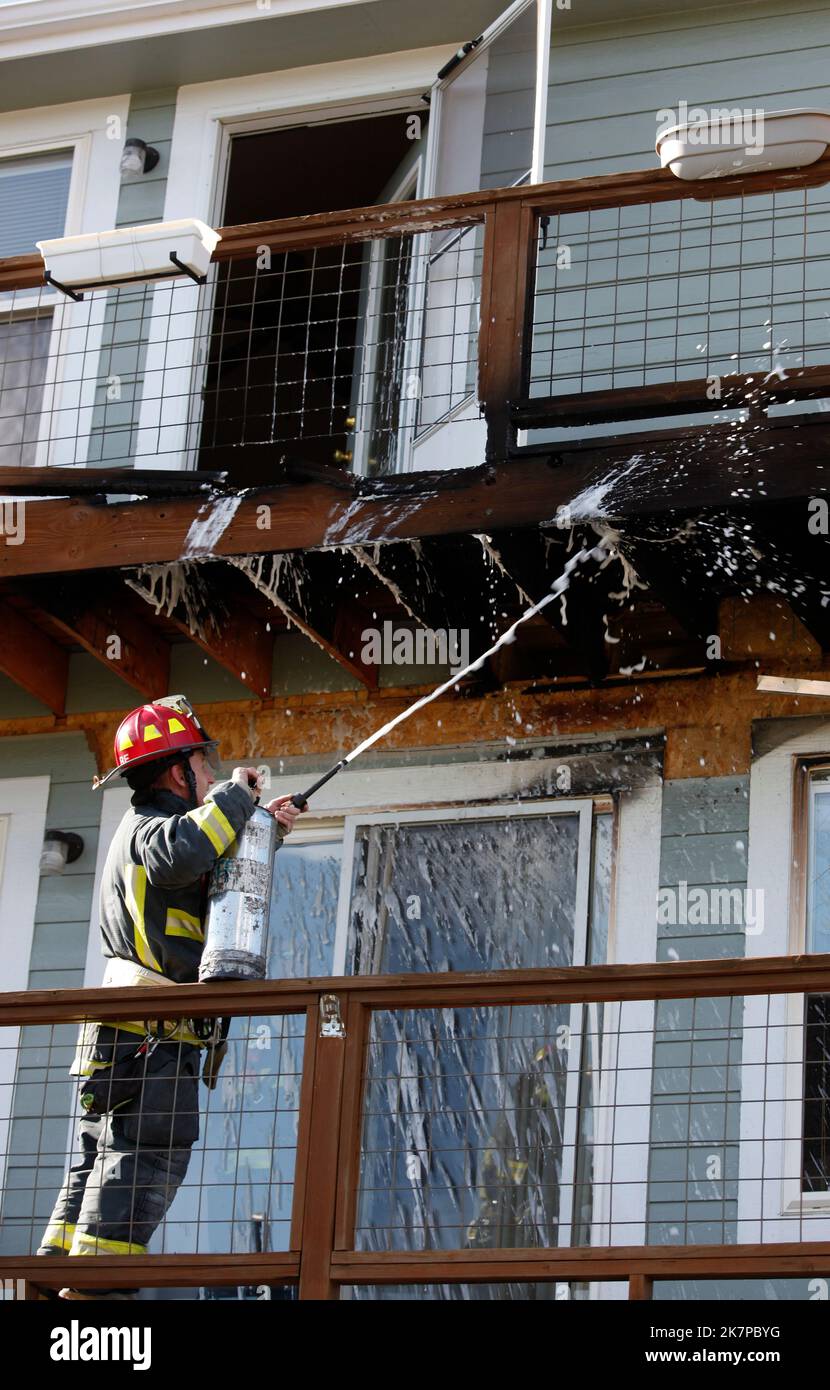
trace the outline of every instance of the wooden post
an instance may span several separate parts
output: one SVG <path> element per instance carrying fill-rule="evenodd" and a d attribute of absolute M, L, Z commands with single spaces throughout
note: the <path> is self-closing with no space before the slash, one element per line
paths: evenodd
<path fill-rule="evenodd" d="M 653 1296 L 653 1278 L 642 1274 L 631 1274 L 629 1278 L 629 1301 L 650 1301 Z"/>
<path fill-rule="evenodd" d="M 348 994 L 338 994 L 340 1017 L 347 1036 L 320 1036 L 324 1015 L 320 1004 L 308 1009 L 301 1108 L 310 1107 L 304 1141 L 298 1149 L 298 1182 L 300 1165 L 304 1160 L 304 1178 L 302 1182 L 301 1240 L 299 1298 L 313 1300 L 337 1300 L 340 1288 L 331 1280 L 331 1256 L 333 1251 L 340 1130 L 340 1112 L 349 1022 Z"/>
<path fill-rule="evenodd" d="M 487 422 L 487 460 L 503 461 L 516 437 L 509 409 L 523 393 L 526 355 L 529 347 L 528 308 L 533 276 L 533 260 L 537 221 L 529 204 L 518 202 L 495 202 L 485 217 L 479 345 L 479 395 Z"/>

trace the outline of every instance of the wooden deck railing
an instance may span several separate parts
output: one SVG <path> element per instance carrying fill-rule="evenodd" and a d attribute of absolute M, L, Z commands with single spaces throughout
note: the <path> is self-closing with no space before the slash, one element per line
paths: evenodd
<path fill-rule="evenodd" d="M 298 1284 L 300 1298 L 334 1299 L 343 1285 L 626 1280 L 631 1298 L 650 1298 L 653 1280 L 830 1276 L 830 1240 L 782 1240 L 778 1229 L 762 1243 L 711 1244 L 575 1244 L 528 1248 L 360 1249 L 356 1243 L 357 1206 L 362 1168 L 362 1130 L 368 1047 L 373 1018 L 384 1011 L 451 1010 L 457 1027 L 460 1009 L 606 1003 L 638 1009 L 638 1001 L 698 1000 L 767 995 L 767 1030 L 773 1001 L 781 995 L 830 994 L 830 959 L 826 955 L 503 972 L 268 981 L 252 984 L 179 985 L 172 989 L 37 991 L 0 996 L 0 1028 L 157 1014 L 161 1001 L 167 1017 L 306 1015 L 290 1241 L 288 1250 L 221 1254 L 177 1254 L 95 1258 L 2 1256 L 0 1278 L 26 1280 L 29 1298 L 68 1282 L 84 1290 L 112 1286 L 148 1287 Z M 321 1027 L 334 1009 L 340 1028 Z M 649 1134 L 637 1141 L 649 1148 Z"/>
<path fill-rule="evenodd" d="M 346 210 L 223 228 L 214 258 L 218 263 L 253 259 L 266 247 L 273 253 L 351 246 L 357 243 L 453 228 L 483 226 L 483 239 L 477 253 L 480 264 L 480 327 L 478 337 L 478 398 L 488 426 L 487 456 L 493 461 L 506 458 L 514 446 L 517 428 L 645 418 L 713 402 L 709 373 L 671 372 L 648 371 L 648 351 L 631 375 L 651 377 L 628 385 L 615 384 L 622 371 L 612 361 L 626 335 L 618 336 L 621 312 L 616 300 L 604 326 L 610 386 L 592 387 L 596 369 L 591 363 L 590 316 L 581 324 L 583 358 L 588 357 L 588 371 L 567 372 L 569 385 L 560 390 L 560 374 L 552 360 L 549 382 L 535 378 L 530 368 L 534 341 L 534 296 L 539 297 L 540 246 L 544 246 L 551 218 L 562 228 L 575 213 L 587 219 L 580 233 L 590 252 L 591 218 L 605 211 L 655 207 L 669 202 L 710 208 L 727 201 L 805 192 L 830 182 L 830 154 L 804 169 L 750 174 L 690 184 L 663 170 L 618 174 Z M 796 362 L 790 342 L 788 379 L 776 372 L 759 394 L 759 374 L 733 367 L 718 403 L 745 406 L 757 413 L 769 401 L 824 394 L 830 387 L 830 362 Z M 44 265 L 38 255 L 0 259 L 0 294 L 43 287 Z M 661 276 L 659 229 L 650 216 L 643 235 L 655 238 L 653 258 L 638 282 Z M 627 279 L 620 275 L 620 258 L 630 254 L 617 248 L 608 286 L 615 297 Z M 806 359 L 810 335 L 805 331 L 802 356 Z M 798 216 L 812 215 L 805 202 Z M 682 241 L 682 218 L 674 232 Z M 701 308 L 713 308 L 711 295 Z M 625 230 L 618 216 L 617 235 Z M 717 272 L 717 257 L 709 268 Z"/>

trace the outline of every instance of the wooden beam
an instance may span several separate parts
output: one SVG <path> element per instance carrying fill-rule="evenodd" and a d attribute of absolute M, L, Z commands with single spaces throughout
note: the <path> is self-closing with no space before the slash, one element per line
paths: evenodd
<path fill-rule="evenodd" d="M 372 625 L 369 574 L 350 553 L 329 551 L 312 554 L 282 556 L 275 560 L 270 557 L 244 557 L 236 562 L 247 579 L 295 626 L 369 689 L 378 688 L 379 666 L 363 661 L 361 632 Z"/>
<path fill-rule="evenodd" d="M 467 193 L 364 208 L 342 210 L 220 228 L 220 239 L 212 259 L 219 261 L 250 255 L 263 243 L 276 250 L 304 246 L 318 246 L 467 224 L 483 220 L 488 207 L 518 203 L 543 213 L 687 199 L 704 202 L 777 190 L 799 189 L 820 186 L 830 181 L 830 153 L 804 168 L 741 173 L 725 178 L 685 182 L 662 168 Z M 0 291 L 44 286 L 44 261 L 37 254 L 0 259 Z"/>
<path fill-rule="evenodd" d="M 709 637 L 718 635 L 718 597 L 713 586 L 705 584 L 700 575 L 689 568 L 687 547 L 676 546 L 672 549 L 624 534 L 621 544 L 623 552 L 633 565 L 639 578 L 648 585 L 652 596 L 661 603 L 678 622 L 690 637 L 704 640 Z"/>
<path fill-rule="evenodd" d="M 771 402 L 783 396 L 788 400 L 822 397 L 830 393 L 830 366 L 816 366 L 789 370 L 785 380 L 774 378 L 764 386 L 761 373 L 725 375 L 721 378 L 723 394 L 717 401 L 710 398 L 711 378 L 650 383 L 646 385 L 604 390 L 576 392 L 570 394 L 521 400 L 510 411 L 515 426 L 527 429 L 556 426 L 561 427 L 605 421 L 613 422 L 678 414 L 693 404 L 711 412 L 748 407 L 751 402 Z"/>
<path fill-rule="evenodd" d="M 236 575 L 225 567 L 203 565 L 192 571 L 192 601 L 188 607 L 182 598 L 175 606 L 164 606 L 165 615 L 181 633 L 187 637 L 249 689 L 259 701 L 271 695 L 274 635 L 238 598 L 239 583 Z M 140 573 L 127 579 L 130 587 L 149 603 L 157 607 L 153 575 Z"/>
<path fill-rule="evenodd" d="M 603 514 L 616 518 L 681 510 L 741 504 L 826 495 L 830 490 L 830 422 L 820 414 L 797 424 L 753 426 L 741 431 L 730 425 L 674 430 L 637 439 L 627 437 L 558 449 L 543 456 L 526 455 L 496 466 L 419 474 L 416 488 L 409 476 L 370 481 L 354 479 L 350 490 L 321 481 L 250 490 L 212 549 L 217 557 L 316 548 L 346 541 L 350 545 L 537 525 L 553 518 L 559 508 L 601 486 Z M 186 538 L 200 504 L 188 498 L 123 503 L 116 507 L 98 506 L 76 499 L 26 502 L 26 545 L 0 547 L 0 576 L 62 572 L 176 560 L 186 551 Z M 261 507 L 270 506 L 271 529 L 261 529 Z"/>
<path fill-rule="evenodd" d="M 478 380 L 479 396 L 487 422 L 487 459 L 503 458 L 514 443 L 515 432 L 510 413 L 510 403 L 522 395 L 525 373 L 524 368 L 529 345 L 528 314 L 535 256 L 536 220 L 531 207 L 516 201 L 496 204 L 488 214 L 485 225 L 481 295 Z"/>
<path fill-rule="evenodd" d="M 55 714 L 64 714 L 65 708 L 69 653 L 24 617 L 15 607 L 0 599 L 0 671 L 45 705 Z"/>
<path fill-rule="evenodd" d="M 619 606 L 609 597 L 609 590 L 615 586 L 594 566 L 577 568 L 571 574 L 564 605 L 558 602 L 549 603 L 540 614 L 577 657 L 580 671 L 585 672 L 593 685 L 599 684 L 609 672 L 609 645 L 605 639 L 606 624 L 604 618 Z M 491 535 L 491 544 L 506 570 L 535 604 L 548 593 L 561 574 L 569 557 L 564 532 L 557 540 L 549 535 L 545 537 L 538 531 L 497 531 Z M 594 536 L 582 538 L 590 547 L 597 541 Z M 551 548 L 555 559 L 550 558 Z"/>
<path fill-rule="evenodd" d="M 162 634 L 133 610 L 126 590 L 121 593 L 117 590 L 93 598 L 78 585 L 64 579 L 60 586 L 41 584 L 30 589 L 29 594 L 38 608 L 49 615 L 60 629 L 104 665 L 146 697 L 151 698 L 165 693 L 169 687 L 170 649 Z"/>
<path fill-rule="evenodd" d="M 124 1007 L 132 1004 L 142 1017 L 157 1017 L 154 1011 L 163 1006 L 171 1018 L 231 1016 L 259 1017 L 269 1014 L 296 1014 L 315 1005 L 320 994 L 350 995 L 373 1009 L 429 1008 L 624 1001 L 739 996 L 749 994 L 830 993 L 830 958 L 825 952 L 795 956 L 714 959 L 489 971 L 377 976 L 348 976 L 182 984 L 161 991 L 158 985 L 62 990 L 28 990 L 0 994 L 0 1026 L 77 1022 L 93 1017 L 106 1021 L 124 1017 Z"/>

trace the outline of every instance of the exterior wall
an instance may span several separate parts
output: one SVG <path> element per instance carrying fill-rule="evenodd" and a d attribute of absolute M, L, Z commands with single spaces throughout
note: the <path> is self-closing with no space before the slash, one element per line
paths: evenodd
<path fill-rule="evenodd" d="M 674 8 L 663 18 L 644 19 L 624 25 L 597 26 L 568 33 L 565 25 L 556 30 L 551 54 L 546 179 L 579 177 L 655 167 L 656 113 L 662 108 L 675 109 L 683 97 L 692 105 L 783 109 L 797 107 L 827 107 L 830 97 L 830 34 L 825 6 L 797 0 L 793 3 L 702 10 Z"/>
<path fill-rule="evenodd" d="M 100 802 L 90 787 L 95 763 L 83 736 L 74 734 L 3 741 L 0 757 L 0 778 L 50 775 L 47 827 L 77 831 L 85 841 L 81 858 L 61 875 L 40 878 L 28 980 L 28 988 L 79 988 L 83 983 L 98 838 Z M 77 1029 L 71 1026 L 25 1027 L 21 1030 L 21 1058 L 17 1074 L 0 1233 L 0 1254 L 14 1254 L 29 1250 L 29 1223 L 48 1218 L 56 1190 L 62 1181 L 72 1086 L 66 1072 Z M 26 1223 L 15 1228 L 15 1217 Z"/>
<path fill-rule="evenodd" d="M 153 285 L 141 285 L 132 290 L 124 288 L 109 296 L 104 322 L 101 351 L 101 379 L 93 412 L 88 458 L 89 465 L 119 467 L 133 465 L 153 298 Z M 123 176 L 120 190 L 115 227 L 129 227 L 163 220 L 176 100 L 176 90 L 137 93 L 131 97 L 125 138 L 140 138 L 160 152 L 159 164 L 148 174 Z M 120 400 L 107 400 L 107 379 L 119 378 Z"/>
<path fill-rule="evenodd" d="M 648 1242 L 654 1244 L 727 1243 L 736 1239 L 740 1114 L 740 1072 L 743 999 L 662 1000 L 657 1007 L 653 1070 Z M 685 881 L 690 888 L 746 888 L 749 814 L 749 780 L 747 776 L 674 780 L 664 786 L 660 886 L 674 888 Z M 717 923 L 684 926 L 658 923 L 658 961 L 744 956 L 744 936 L 742 928 Z M 660 1297 L 681 1297 L 682 1284 L 665 1284 Z M 721 1179 L 711 1178 L 713 1158 L 720 1164 Z M 718 1296 L 714 1288 L 695 1297 Z"/>

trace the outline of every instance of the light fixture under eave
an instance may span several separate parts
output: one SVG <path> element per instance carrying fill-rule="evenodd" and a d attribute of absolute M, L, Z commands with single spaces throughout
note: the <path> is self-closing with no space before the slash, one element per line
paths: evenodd
<path fill-rule="evenodd" d="M 152 171 L 159 163 L 160 155 L 157 149 L 139 138 L 129 138 L 125 143 L 120 162 L 120 170 L 122 174 L 131 175 L 143 175 Z"/>
<path fill-rule="evenodd" d="M 47 830 L 45 833 L 43 847 L 40 860 L 40 876 L 50 876 L 62 874 L 67 864 L 75 862 L 84 851 L 84 840 L 78 833 L 56 830 Z"/>
<path fill-rule="evenodd" d="M 73 299 L 81 298 L 80 290 L 109 287 L 186 275 L 198 283 L 204 283 L 213 252 L 220 239 L 220 234 L 198 219 L 189 218 L 48 240 L 36 243 L 45 263 L 45 279 Z"/>

